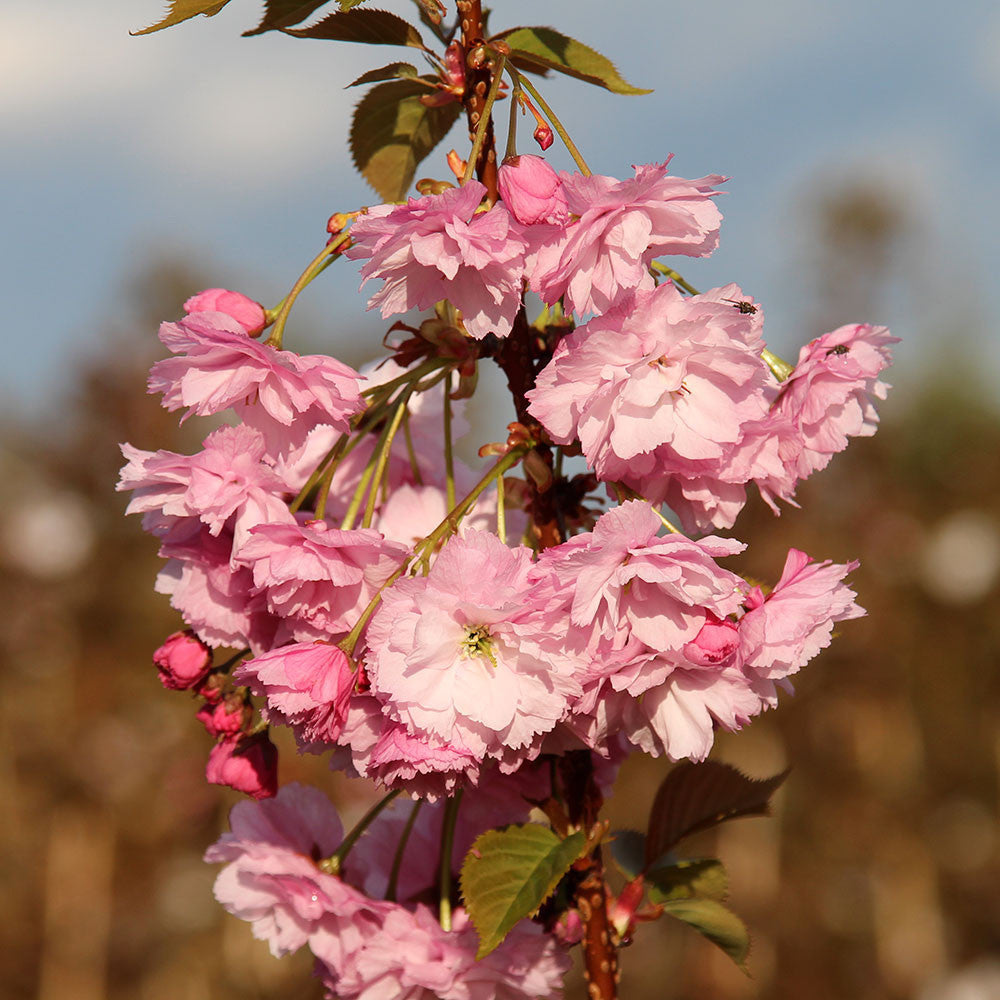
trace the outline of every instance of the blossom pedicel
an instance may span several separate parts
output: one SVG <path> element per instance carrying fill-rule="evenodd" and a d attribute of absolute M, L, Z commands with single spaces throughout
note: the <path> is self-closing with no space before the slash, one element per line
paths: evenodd
<path fill-rule="evenodd" d="M 849 324 L 808 343 L 793 370 L 765 348 L 763 306 L 732 281 L 700 294 L 659 257 L 708 257 L 719 243 L 718 174 L 690 180 L 667 173 L 670 160 L 637 166 L 627 180 L 593 174 L 519 66 L 535 65 L 506 42 L 484 44 L 478 2 L 468 4 L 454 42 L 414 96 L 404 81 L 379 84 L 409 95 L 433 132 L 464 102 L 476 134 L 470 154 L 448 154 L 460 184 L 424 179 L 407 201 L 412 175 L 384 178 L 397 162 L 358 119 L 354 153 L 374 142 L 371 173 L 386 203 L 332 214 L 327 241 L 279 306 L 268 310 L 243 294 L 215 287 L 187 299 L 184 318 L 159 329 L 170 356 L 152 366 L 148 385 L 167 409 L 217 420 L 194 455 L 125 446 L 120 484 L 166 561 L 156 583 L 187 623 L 153 654 L 164 687 L 195 692 L 206 733 L 207 780 L 248 794 L 205 859 L 222 865 L 215 896 L 278 955 L 308 947 L 328 997 L 479 1000 L 559 997 L 571 947 L 581 945 L 593 999 L 612 1000 L 618 946 L 663 909 L 643 900 L 645 874 L 634 870 L 617 900 L 603 873 L 600 807 L 629 752 L 702 762 L 720 729 L 735 731 L 775 703 L 792 676 L 830 642 L 834 625 L 864 614 L 845 580 L 858 563 L 832 564 L 792 548 L 773 588 L 741 576 L 747 545 L 710 532 L 733 527 L 753 485 L 774 509 L 853 438 L 874 433 L 893 339 L 883 327 Z M 361 261 L 362 286 L 376 285 L 367 305 L 393 317 L 381 358 L 359 371 L 325 354 L 302 355 L 282 346 L 294 300 L 338 257 Z M 272 728 L 290 727 L 299 748 L 388 793 L 348 832 L 321 789 L 279 783 Z M 493 429 L 474 469 L 454 454 L 480 367 L 495 360 L 512 395 L 514 423 Z M 498 172 L 489 122 L 506 71 L 512 105 L 532 110 L 543 150 L 559 132 L 580 170 L 559 173 L 540 155 L 517 155 L 515 133 Z M 654 804 L 647 840 L 647 874 L 674 863 Z M 664 780 L 682 782 L 692 810 L 714 773 L 683 765 Z M 743 809 L 763 787 L 738 775 L 726 777 Z M 739 960 L 747 945 L 732 914 L 721 944 Z M 399 106 L 393 143 L 405 149 L 405 105 Z M 546 307 L 529 323 L 527 289 Z M 511 918 L 497 925 L 490 898 Z M 402 314 L 433 308 L 423 322 Z M 712 798 L 713 823 L 727 806 Z M 586 471 L 564 471 L 580 455 Z"/>

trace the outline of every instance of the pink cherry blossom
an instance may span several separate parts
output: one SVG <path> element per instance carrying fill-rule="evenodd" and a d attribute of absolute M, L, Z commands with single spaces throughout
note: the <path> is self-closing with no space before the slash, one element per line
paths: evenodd
<path fill-rule="evenodd" d="M 351 229 L 352 244 L 346 255 L 351 258 L 368 260 L 361 270 L 363 285 L 375 278 L 384 283 L 369 301 L 369 308 L 379 307 L 384 318 L 413 308 L 426 309 L 445 297 L 461 310 L 466 330 L 479 340 L 491 333 L 503 338 L 509 334 L 521 301 L 523 261 L 527 245 L 506 208 L 498 203 L 485 213 L 476 211 L 487 189 L 475 180 L 439 195 L 411 199 L 403 206 L 380 205 L 355 221 Z"/>
<path fill-rule="evenodd" d="M 416 733 L 425 732 L 468 748 L 477 756 L 503 757 L 505 748 L 525 752 L 566 713 L 569 698 L 579 692 L 576 680 L 533 649 L 526 600 L 531 551 L 525 548 L 510 550 L 492 534 L 470 531 L 447 542 L 426 577 L 401 579 L 384 593 L 382 603 L 368 627 L 367 667 L 373 693 L 382 703 L 386 712 Z"/>
<path fill-rule="evenodd" d="M 189 689 L 197 686 L 206 676 L 212 665 L 211 651 L 205 643 L 190 631 L 172 633 L 153 654 L 153 662 L 157 669 L 159 678 L 164 687 L 175 690 Z"/>
<path fill-rule="evenodd" d="M 184 308 L 186 313 L 209 312 L 219 312 L 231 317 L 244 328 L 249 337 L 258 337 L 266 325 L 265 311 L 259 303 L 240 293 L 219 288 L 212 288 L 196 294 L 185 301 Z"/>
<path fill-rule="evenodd" d="M 760 588 L 754 588 L 747 600 L 747 611 L 739 623 L 739 638 L 742 661 L 747 669 L 757 676 L 771 680 L 783 678 L 795 672 L 829 644 L 835 623 L 863 616 L 866 612 L 855 603 L 856 594 L 843 583 L 844 577 L 858 567 L 858 562 L 835 564 L 828 560 L 817 563 L 803 552 L 794 548 L 789 550 L 780 580 L 765 598 Z"/>
<path fill-rule="evenodd" d="M 528 395 L 531 413 L 539 419 L 557 443 L 568 444 L 578 438 L 589 463 L 601 478 L 642 487 L 648 500 L 662 502 L 672 476 L 703 473 L 706 467 L 723 470 L 739 451 L 746 425 L 766 417 L 769 403 L 768 390 L 773 380 L 759 355 L 763 345 L 752 319 L 712 295 L 684 298 L 668 283 L 651 292 L 640 292 L 613 311 L 594 319 L 563 339 Z"/>
<path fill-rule="evenodd" d="M 782 458 L 798 478 L 803 479 L 826 466 L 834 454 L 846 448 L 850 437 L 874 435 L 879 418 L 873 401 L 885 399 L 889 386 L 877 377 L 891 362 L 890 344 L 898 342 L 885 327 L 851 323 L 815 339 L 801 349 L 796 367 L 783 386 L 773 409 L 774 419 L 791 422 L 796 435 L 783 435 Z"/>
<path fill-rule="evenodd" d="M 580 218 L 560 237 L 538 253 L 530 275 L 531 286 L 550 305 L 563 296 L 568 309 L 580 315 L 606 312 L 624 292 L 654 288 L 647 266 L 658 255 L 708 256 L 717 246 L 721 215 L 712 200 L 718 192 L 711 190 L 725 179 L 714 174 L 694 181 L 667 175 L 668 161 L 635 167 L 635 177 L 623 181 L 600 175 L 560 174 L 570 213 Z"/>
<path fill-rule="evenodd" d="M 262 595 L 270 612 L 281 618 L 283 630 L 298 641 L 325 639 L 348 632 L 374 595 L 407 556 L 407 549 L 384 539 L 379 532 L 369 529 L 342 530 L 330 528 L 326 522 L 312 521 L 305 524 L 264 524 L 251 529 L 250 539 L 241 550 L 240 557 L 252 570 L 256 591 Z"/>
<path fill-rule="evenodd" d="M 211 749 L 206 769 L 206 779 L 209 783 L 227 786 L 258 799 L 273 797 L 277 791 L 277 750 L 266 734 L 262 733 L 255 736 L 226 736 Z"/>
<path fill-rule="evenodd" d="M 169 411 L 187 407 L 189 414 L 210 415 L 232 407 L 250 424 L 264 430 L 290 426 L 297 415 L 308 414 L 312 424 L 327 423 L 346 432 L 349 418 L 363 408 L 358 386 L 361 376 L 351 368 L 325 355 L 300 355 L 249 339 L 242 324 L 221 312 L 197 312 L 176 323 L 161 324 L 159 338 L 176 356 L 157 362 L 151 369 L 148 385 L 149 391 L 163 393 L 163 404 Z"/>
<path fill-rule="evenodd" d="M 281 647 L 244 662 L 234 673 L 234 681 L 249 687 L 252 693 L 266 696 L 266 717 L 271 723 L 291 726 L 301 747 L 323 749 L 336 742 L 344 722 L 356 678 L 347 656 L 338 647 L 323 643 L 300 643 Z"/>
<path fill-rule="evenodd" d="M 498 187 L 501 198 L 517 221 L 525 225 L 546 224 L 565 224 L 569 219 L 567 200 L 562 188 L 562 183 L 554 170 L 542 157 L 526 154 L 504 160 L 498 171 Z"/>
<path fill-rule="evenodd" d="M 275 797 L 257 802 L 239 802 L 230 813 L 231 832 L 223 834 L 204 856 L 209 863 L 227 863 L 215 882 L 215 896 L 229 912 L 251 923 L 254 937 L 267 941 L 276 958 L 303 947 L 327 915 L 342 918 L 346 926 L 377 910 L 377 905 L 335 876 L 324 873 L 318 866 L 319 860 L 331 856 L 344 838 L 340 820 L 328 798 L 317 789 L 295 783 L 283 786 Z"/>

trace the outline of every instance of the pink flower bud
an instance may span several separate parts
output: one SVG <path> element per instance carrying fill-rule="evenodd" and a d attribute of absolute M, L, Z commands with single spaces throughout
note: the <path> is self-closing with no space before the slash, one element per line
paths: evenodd
<path fill-rule="evenodd" d="M 522 155 L 506 159 L 498 170 L 498 187 L 503 202 L 519 222 L 525 225 L 533 225 L 539 223 L 562 224 L 568 222 L 568 206 L 561 182 L 553 169 L 543 158 L 533 155 Z"/>
<path fill-rule="evenodd" d="M 227 786 L 258 799 L 273 797 L 277 791 L 277 749 L 264 732 L 255 736 L 243 738 L 237 736 L 227 737 L 214 746 L 210 752 L 206 768 L 206 780 L 210 783 Z"/>
<path fill-rule="evenodd" d="M 238 733 L 243 726 L 247 714 L 245 710 L 243 698 L 230 696 L 215 704 L 206 704 L 198 711 L 196 716 L 203 724 L 211 736 L 215 737 L 232 735 Z"/>
<path fill-rule="evenodd" d="M 246 329 L 248 336 L 256 337 L 264 330 L 266 323 L 265 311 L 259 303 L 240 293 L 218 288 L 212 288 L 204 291 L 188 299 L 183 305 L 187 314 L 210 311 L 221 312 L 231 317 Z"/>
<path fill-rule="evenodd" d="M 554 143 L 554 135 L 551 127 L 545 124 L 539 124 L 533 133 L 533 137 L 543 151 L 547 150 Z"/>
<path fill-rule="evenodd" d="M 575 909 L 569 909 L 562 914 L 553 928 L 553 933 L 557 941 L 564 947 L 570 947 L 578 943 L 583 939 L 584 927 L 579 911 Z"/>
<path fill-rule="evenodd" d="M 720 665 L 732 655 L 739 645 L 739 635 L 736 625 L 729 621 L 717 621 L 706 621 L 695 638 L 684 646 L 684 654 L 691 663 L 704 667 L 711 667 Z"/>
<path fill-rule="evenodd" d="M 174 690 L 183 690 L 195 687 L 205 678 L 211 666 L 211 650 L 191 630 L 172 634 L 153 654 L 153 663 L 157 668 L 159 678 L 164 687 Z"/>

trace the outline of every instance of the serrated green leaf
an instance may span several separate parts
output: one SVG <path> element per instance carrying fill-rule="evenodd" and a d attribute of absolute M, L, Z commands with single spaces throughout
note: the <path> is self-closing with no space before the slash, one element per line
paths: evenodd
<path fill-rule="evenodd" d="M 663 905 L 665 912 L 686 923 L 711 941 L 728 954 L 742 971 L 747 972 L 745 964 L 750 945 L 749 933 L 743 921 L 729 909 L 716 900 L 703 898 L 667 900 Z"/>
<path fill-rule="evenodd" d="M 715 859 L 693 859 L 660 866 L 654 864 L 646 874 L 649 901 L 655 903 L 663 903 L 669 900 L 705 898 L 722 902 L 728 894 L 728 876 L 721 862 Z"/>
<path fill-rule="evenodd" d="M 586 836 L 579 830 L 562 841 L 550 828 L 537 824 L 525 824 L 487 832 L 478 837 L 464 860 L 461 873 L 461 890 L 465 906 L 480 937 L 477 961 L 494 950 L 518 921 L 532 916 L 552 893 L 562 878 L 585 849 Z"/>
<path fill-rule="evenodd" d="M 357 9 L 331 13 L 315 24 L 302 29 L 282 28 L 287 34 L 299 37 L 354 42 L 368 44 L 382 44 L 408 46 L 425 49 L 423 41 L 417 29 L 403 18 L 389 12 L 380 10 Z"/>
<path fill-rule="evenodd" d="M 401 79 L 414 78 L 418 76 L 418 69 L 409 63 L 401 62 L 394 62 L 380 68 L 371 70 L 363 74 L 351 83 L 347 85 L 346 89 L 366 84 L 395 79 Z M 429 89 L 424 93 L 432 93 Z"/>
<path fill-rule="evenodd" d="M 767 814 L 770 797 L 787 776 L 788 771 L 763 780 L 750 779 L 732 766 L 714 761 L 706 761 L 698 764 L 680 763 L 670 771 L 658 789 L 651 808 L 646 843 L 647 862 L 662 856 L 684 837 L 734 818 Z"/>
<path fill-rule="evenodd" d="M 300 23 L 330 0 L 266 0 L 266 8 L 260 24 L 255 28 L 242 33 L 244 37 L 254 36 L 268 31 L 284 29 Z"/>
<path fill-rule="evenodd" d="M 647 94 L 653 91 L 635 87 L 623 79 L 612 62 L 592 48 L 549 27 L 534 26 L 509 29 L 494 37 L 504 41 L 511 48 L 511 56 L 516 65 L 522 62 L 528 64 L 528 68 L 551 69 L 605 88 L 615 93 L 629 95 Z"/>
<path fill-rule="evenodd" d="M 613 832 L 609 847 L 612 858 L 624 875 L 629 879 L 633 879 L 645 869 L 645 835 L 637 831 L 631 830 L 619 830 Z"/>
<path fill-rule="evenodd" d="M 418 98 L 430 91 L 418 81 L 398 80 L 378 84 L 369 91 L 355 109 L 350 136 L 351 151 L 355 165 L 369 183 L 385 201 L 400 201 L 410 188 L 417 166 L 444 137 L 458 118 L 462 107 L 457 101 L 438 107 L 426 107 Z"/>
<path fill-rule="evenodd" d="M 341 11 L 346 11 L 358 6 L 366 0 L 339 0 L 339 7 Z"/>
<path fill-rule="evenodd" d="M 226 6 L 229 0 L 171 0 L 169 11 L 160 21 L 146 28 L 130 33 L 134 35 L 143 35 L 175 25 L 200 14 L 207 16 L 214 16 Z"/>

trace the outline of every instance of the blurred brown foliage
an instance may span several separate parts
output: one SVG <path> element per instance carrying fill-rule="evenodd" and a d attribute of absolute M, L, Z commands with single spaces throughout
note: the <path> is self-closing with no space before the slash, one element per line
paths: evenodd
<path fill-rule="evenodd" d="M 641 928 L 623 958 L 622 997 L 809 1000 L 989 999 L 1000 996 L 1000 845 L 997 820 L 1000 617 L 993 612 L 1000 592 L 1000 416 L 972 373 L 950 370 L 893 391 L 879 435 L 854 445 L 800 490 L 801 507 L 777 520 L 757 501 L 746 510 L 735 534 L 753 542 L 741 568 L 757 578 L 776 580 L 790 544 L 821 558 L 862 560 L 852 580 L 870 617 L 845 624 L 834 645 L 802 673 L 795 696 L 739 734 L 721 734 L 714 755 L 758 777 L 793 768 L 777 798 L 774 818 L 737 821 L 684 846 L 689 855 L 718 854 L 730 872 L 733 905 L 755 937 L 748 980 L 709 944 L 669 918 Z M 277 961 L 211 898 L 214 871 L 199 860 L 237 797 L 202 781 L 209 739 L 194 719 L 195 701 L 158 686 L 149 653 L 179 623 L 164 599 L 152 593 L 156 545 L 122 516 L 126 499 L 110 492 L 121 462 L 118 441 L 191 451 L 198 439 L 142 392 L 147 367 L 158 353 L 155 324 L 204 281 L 186 267 L 166 266 L 148 274 L 134 291 L 135 307 L 81 368 L 66 406 L 35 425 L 7 422 L 0 434 L 2 661 L 6 751 L 0 759 L 0 791 L 10 808 L 1 832 L 6 919 L 0 926 L 4 995 L 42 1000 L 246 1000 L 321 996 L 305 953 Z M 837 276 L 839 295 L 853 286 L 859 302 L 872 294 L 872 271 L 891 258 L 900 216 L 866 191 L 847 192 L 821 218 L 826 244 L 839 262 L 845 245 L 874 246 L 871 258 Z M 653 789 L 669 764 L 637 757 L 626 765 L 608 810 L 616 826 L 642 828 Z M 307 779 L 329 789 L 351 823 L 372 793 L 330 773 L 323 761 L 300 757 L 284 742 L 281 780 Z M 970 985 L 962 994 L 954 976 L 964 969 Z"/>

